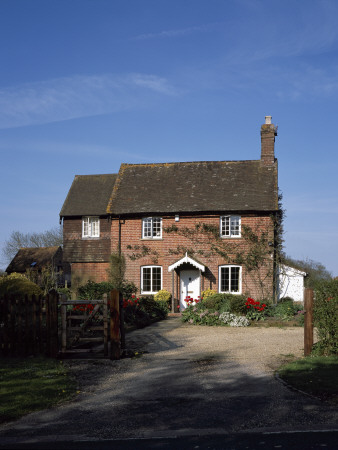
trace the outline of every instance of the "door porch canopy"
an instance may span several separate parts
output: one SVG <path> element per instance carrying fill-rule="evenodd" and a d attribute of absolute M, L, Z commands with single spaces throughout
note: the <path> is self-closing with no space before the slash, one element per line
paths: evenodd
<path fill-rule="evenodd" d="M 194 267 L 202 272 L 206 271 L 205 270 L 205 266 L 187 255 L 187 253 L 186 252 L 185 256 L 173 264 L 168 267 L 168 272 L 171 272 L 183 264 L 187 263 L 192 265 Z"/>

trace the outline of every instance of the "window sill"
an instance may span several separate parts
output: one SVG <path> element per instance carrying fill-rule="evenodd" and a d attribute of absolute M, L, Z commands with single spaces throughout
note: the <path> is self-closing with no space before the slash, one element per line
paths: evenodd
<path fill-rule="evenodd" d="M 141 238 L 142 241 L 158 241 L 163 240 L 162 236 L 161 238 Z"/>

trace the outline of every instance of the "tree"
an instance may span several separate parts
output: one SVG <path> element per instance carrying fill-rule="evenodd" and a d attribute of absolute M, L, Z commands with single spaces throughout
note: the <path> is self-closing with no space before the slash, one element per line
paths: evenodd
<path fill-rule="evenodd" d="M 61 246 L 63 242 L 62 226 L 50 229 L 44 232 L 36 233 L 38 232 L 30 233 L 23 233 L 19 231 L 13 231 L 9 239 L 5 243 L 4 247 L 2 251 L 4 258 L 9 262 L 12 260 L 20 248 L 35 247 L 42 247 Z"/>
<path fill-rule="evenodd" d="M 306 272 L 307 275 L 304 283 L 306 288 L 314 288 L 317 282 L 322 281 L 328 281 L 332 280 L 332 275 L 326 268 L 322 263 L 310 259 L 300 260 L 294 259 L 288 256 L 286 256 L 284 260 L 285 264 L 299 270 Z"/>

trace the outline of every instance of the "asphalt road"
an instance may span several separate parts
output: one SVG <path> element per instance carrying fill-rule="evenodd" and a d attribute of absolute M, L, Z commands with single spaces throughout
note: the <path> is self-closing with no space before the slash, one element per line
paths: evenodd
<path fill-rule="evenodd" d="M 292 390 L 276 380 L 270 365 L 282 350 L 287 351 L 299 337 L 299 331 L 277 330 L 231 330 L 226 328 L 182 326 L 179 319 L 173 318 L 127 335 L 127 346 L 138 354 L 134 357 L 112 362 L 108 360 L 70 362 L 70 367 L 78 377 L 81 392 L 74 401 L 56 408 L 31 414 L 17 421 L 0 427 L 0 448 L 46 448 L 50 450 L 62 448 L 92 449 L 121 448 L 208 448 L 263 449 L 268 448 L 309 449 L 322 447 L 331 448 L 337 437 L 338 414 L 335 406 Z M 283 338 L 282 347 L 272 345 L 275 339 L 278 344 Z M 265 349 L 266 354 L 264 359 L 258 345 Z M 271 345 L 264 344 L 268 339 Z"/>

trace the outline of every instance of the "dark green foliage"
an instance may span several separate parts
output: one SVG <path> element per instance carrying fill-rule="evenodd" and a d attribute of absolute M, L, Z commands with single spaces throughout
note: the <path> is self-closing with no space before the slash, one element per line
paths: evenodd
<path fill-rule="evenodd" d="M 86 284 L 78 288 L 78 299 L 83 300 L 94 300 L 101 299 L 106 292 L 107 294 L 116 287 L 112 283 L 108 282 L 104 282 L 96 283 L 89 280 Z M 137 293 L 137 288 L 134 283 L 130 282 L 123 281 L 122 286 L 122 293 L 124 297 L 129 298 L 133 294 Z"/>
<path fill-rule="evenodd" d="M 132 326 L 136 326 L 138 328 L 142 328 L 150 324 L 155 321 L 166 319 L 168 312 L 168 303 L 165 301 L 156 301 L 151 297 L 144 297 L 136 299 L 136 301 L 128 303 L 126 307 L 124 307 L 124 319 L 125 323 Z"/>
<path fill-rule="evenodd" d="M 314 348 L 314 353 L 321 355 L 338 355 L 338 280 L 332 280 L 330 281 L 326 281 L 318 282 L 315 287 L 314 312 L 314 325 L 317 331 L 318 341 Z"/>
<path fill-rule="evenodd" d="M 303 308 L 300 304 L 292 302 L 294 301 L 288 297 L 285 298 L 278 302 L 278 304 L 269 306 L 266 313 L 270 316 L 282 320 L 287 320 L 285 321 L 291 320 L 297 312 L 303 309 Z"/>
<path fill-rule="evenodd" d="M 202 303 L 205 307 L 206 308 L 213 310 L 220 310 L 225 299 L 225 295 L 227 294 L 222 294 L 216 293 L 218 294 L 214 294 L 202 300 Z"/>
<path fill-rule="evenodd" d="M 139 301 L 140 308 L 146 312 L 152 318 L 158 319 L 158 320 L 167 318 L 168 312 L 168 305 L 166 301 L 155 301 L 152 297 L 148 296 L 150 297 L 141 297 Z"/>
<path fill-rule="evenodd" d="M 6 295 L 4 294 L 13 295 L 23 295 L 21 296 L 27 295 L 29 296 L 34 295 L 38 296 L 42 294 L 41 288 L 36 284 L 23 277 L 21 278 L 12 278 L 10 276 L 2 278 L 0 285 L 0 295 Z"/>
<path fill-rule="evenodd" d="M 229 301 L 230 307 L 230 312 L 236 314 L 241 315 L 245 315 L 247 311 L 247 309 L 245 303 L 247 299 L 248 298 L 244 295 L 227 294 L 227 297 Z"/>
<path fill-rule="evenodd" d="M 210 310 L 222 312 L 231 312 L 235 314 L 246 315 L 246 308 L 245 304 L 246 300 L 246 296 L 242 295 L 231 294 L 223 293 L 218 293 L 210 296 L 202 300 L 202 305 L 206 308 Z"/>
<path fill-rule="evenodd" d="M 84 285 L 79 287 L 78 290 L 78 299 L 83 300 L 95 300 L 102 299 L 102 298 L 105 293 L 109 293 L 113 288 L 113 287 L 112 283 L 104 282 L 98 283 L 88 280 L 88 282 Z"/>

